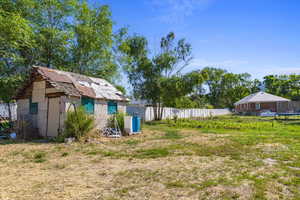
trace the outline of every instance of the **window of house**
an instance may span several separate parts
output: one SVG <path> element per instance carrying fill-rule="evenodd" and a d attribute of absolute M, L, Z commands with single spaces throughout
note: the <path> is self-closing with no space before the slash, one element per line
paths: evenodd
<path fill-rule="evenodd" d="M 29 104 L 29 111 L 31 115 L 39 114 L 38 113 L 38 103 L 33 103 L 31 98 L 30 97 Z"/>
<path fill-rule="evenodd" d="M 260 104 L 258 103 L 256 104 L 255 105 L 256 110 L 260 110 Z"/>
<path fill-rule="evenodd" d="M 111 101 L 109 101 L 108 104 L 108 114 L 116 114 L 118 109 L 117 108 L 117 102 Z"/>
<path fill-rule="evenodd" d="M 84 108 L 86 112 L 86 113 L 90 114 L 94 114 L 94 99 L 86 97 L 82 97 L 81 99 L 81 103 Z"/>

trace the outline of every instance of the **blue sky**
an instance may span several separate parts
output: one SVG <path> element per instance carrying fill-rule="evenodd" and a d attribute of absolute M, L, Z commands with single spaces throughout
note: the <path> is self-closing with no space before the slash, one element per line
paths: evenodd
<path fill-rule="evenodd" d="M 184 37 L 192 44 L 194 60 L 186 70 L 187 71 L 198 69 L 208 66 L 224 68 L 231 72 L 237 73 L 248 72 L 255 78 L 261 79 L 266 74 L 300 73 L 300 0 L 100 0 L 102 1 L 94 0 L 94 3 L 108 4 L 111 8 L 113 15 L 113 19 L 116 23 L 116 28 L 121 27 L 128 26 L 131 33 L 137 33 L 147 37 L 152 51 L 156 51 L 159 45 L 160 38 L 172 30 L 179 38 Z"/>

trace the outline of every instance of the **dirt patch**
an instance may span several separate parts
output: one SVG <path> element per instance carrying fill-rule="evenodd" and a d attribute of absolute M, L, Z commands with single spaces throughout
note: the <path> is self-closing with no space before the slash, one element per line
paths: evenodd
<path fill-rule="evenodd" d="M 255 148 L 262 149 L 262 151 L 267 153 L 271 152 L 286 151 L 288 150 L 288 147 L 287 146 L 280 143 L 267 143 L 265 144 L 259 144 L 255 146 Z"/>

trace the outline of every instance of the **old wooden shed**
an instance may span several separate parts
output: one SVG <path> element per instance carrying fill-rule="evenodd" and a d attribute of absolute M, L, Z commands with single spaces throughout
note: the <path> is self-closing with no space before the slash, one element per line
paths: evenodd
<path fill-rule="evenodd" d="M 117 112 L 126 112 L 126 106 L 128 99 L 110 83 L 103 79 L 90 77 L 79 74 L 46 68 L 44 67 L 33 67 L 30 77 L 28 80 L 18 92 L 16 97 L 17 103 L 17 116 L 18 120 L 24 120 L 30 123 L 32 127 L 36 128 L 40 136 L 47 137 L 56 137 L 63 129 L 67 111 L 74 108 L 74 106 L 83 106 L 87 112 L 95 117 L 96 124 L 99 129 L 105 127 L 108 118 Z"/>

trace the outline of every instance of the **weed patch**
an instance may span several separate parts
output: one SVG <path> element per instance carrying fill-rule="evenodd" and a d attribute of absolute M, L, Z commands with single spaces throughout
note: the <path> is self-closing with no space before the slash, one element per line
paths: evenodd
<path fill-rule="evenodd" d="M 140 150 L 136 151 L 133 155 L 133 157 L 142 159 L 147 158 L 154 158 L 165 157 L 169 155 L 171 153 L 165 148 L 152 148 L 154 149 L 150 149 Z"/>
<path fill-rule="evenodd" d="M 124 143 L 128 145 L 136 145 L 140 143 L 140 141 L 136 140 L 126 140 Z"/>
<path fill-rule="evenodd" d="M 180 139 L 184 137 L 180 134 L 179 133 L 178 131 L 174 130 L 168 130 L 165 134 L 165 135 L 160 138 L 163 139 Z"/>
<path fill-rule="evenodd" d="M 46 161 L 46 152 L 36 152 L 35 154 L 34 152 L 33 158 L 33 162 L 38 163 L 42 163 Z"/>

